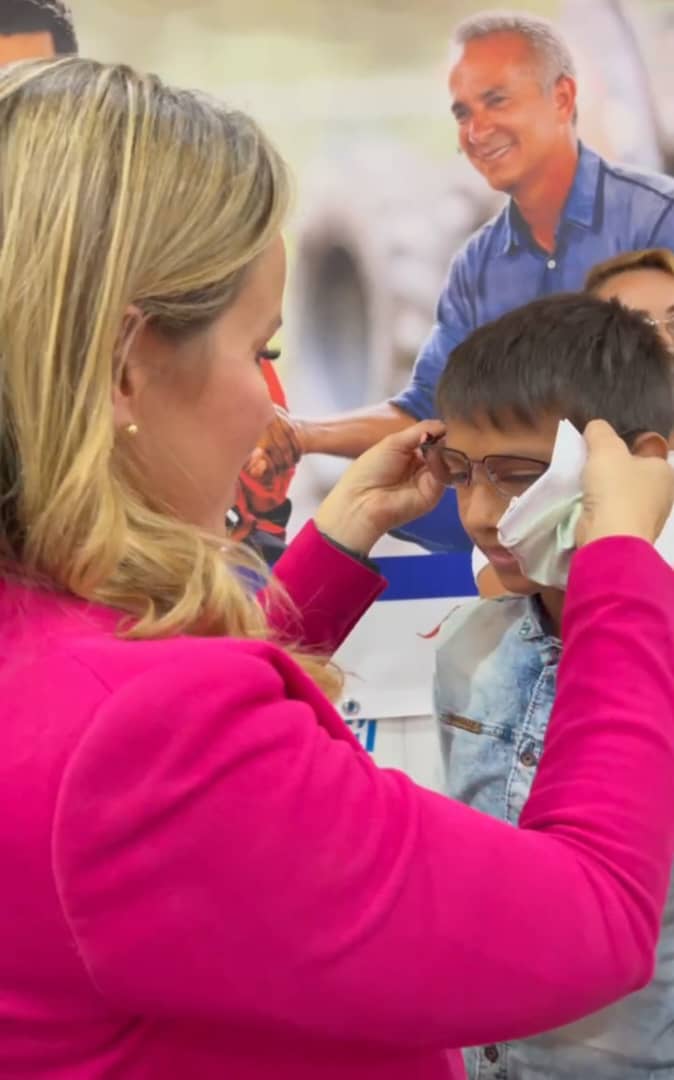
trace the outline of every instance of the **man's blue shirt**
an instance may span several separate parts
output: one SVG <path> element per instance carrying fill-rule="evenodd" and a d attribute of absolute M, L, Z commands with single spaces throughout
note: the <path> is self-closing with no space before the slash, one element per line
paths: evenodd
<path fill-rule="evenodd" d="M 452 261 L 446 286 L 439 300 L 435 325 L 420 352 L 409 384 L 392 402 L 419 420 L 436 416 L 435 389 L 450 353 L 471 331 L 511 310 L 543 295 L 581 289 L 587 274 L 594 265 L 621 252 L 656 247 L 674 248 L 674 179 L 663 175 L 610 164 L 581 144 L 576 175 L 559 223 L 554 254 L 546 254 L 534 241 L 514 202 L 510 201 L 499 214 L 471 236 Z"/>

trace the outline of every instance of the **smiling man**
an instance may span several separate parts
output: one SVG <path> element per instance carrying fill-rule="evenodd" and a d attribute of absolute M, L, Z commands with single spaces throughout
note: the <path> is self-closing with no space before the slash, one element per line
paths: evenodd
<path fill-rule="evenodd" d="M 555 251 L 557 229 L 579 165 L 579 148 L 576 133 L 576 91 L 573 58 L 562 41 L 548 27 L 527 26 L 528 34 L 514 29 L 488 32 L 491 26 L 499 26 L 506 22 L 502 16 L 490 16 L 468 22 L 458 32 L 459 49 L 449 79 L 453 114 L 458 124 L 460 148 L 493 189 L 509 193 L 514 203 L 495 222 L 511 228 L 504 230 L 503 240 L 507 242 L 519 239 L 512 227 L 525 226 L 525 236 L 542 254 Z M 522 20 L 512 18 L 514 27 Z"/>
<path fill-rule="evenodd" d="M 653 247 L 674 248 L 674 181 L 669 177 L 610 164 L 578 140 L 575 65 L 568 46 L 549 22 L 529 15 L 498 12 L 473 16 L 460 25 L 455 34 L 449 87 L 452 110 L 457 121 L 461 149 L 491 187 L 510 196 L 505 208 L 473 235 L 454 257 L 438 306 L 436 322 L 420 351 L 409 385 L 393 400 L 332 418 L 294 421 L 294 443 L 304 452 L 356 456 L 386 434 L 435 414 L 435 387 L 450 352 L 477 327 L 533 299 L 556 292 L 580 289 L 591 266 L 620 252 Z M 414 532 L 421 541 L 433 537 L 428 546 L 441 546 L 447 511 L 442 506 Z M 273 442 L 273 453 L 279 455 L 278 431 Z"/>
<path fill-rule="evenodd" d="M 77 53 L 77 43 L 69 8 L 60 0 L 1 0 L 0 5 L 0 65 L 23 59 L 43 58 Z"/>

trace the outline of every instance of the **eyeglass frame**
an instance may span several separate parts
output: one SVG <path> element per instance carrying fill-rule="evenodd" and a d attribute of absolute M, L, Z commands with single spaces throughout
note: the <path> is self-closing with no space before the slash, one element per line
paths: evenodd
<path fill-rule="evenodd" d="M 670 348 L 674 350 L 674 310 L 662 319 L 657 319 L 648 313 L 643 316 L 647 324 L 655 328 L 664 327 L 665 330 L 670 340 Z"/>
<path fill-rule="evenodd" d="M 438 445 L 444 436 L 430 436 L 420 447 L 421 452 L 425 459 L 429 451 L 434 448 L 447 451 L 456 455 L 466 462 L 468 476 L 466 482 L 452 483 L 444 483 L 440 481 L 447 489 L 466 488 L 472 486 L 475 467 L 481 467 L 485 473 L 487 480 L 497 493 L 505 498 L 513 498 L 513 493 L 502 490 L 490 475 L 488 461 L 493 458 L 525 462 L 543 467 L 541 477 L 549 467 L 550 462 L 518 455 L 506 454 L 489 454 L 480 459 L 471 459 L 464 452 L 454 448 Z"/>
<path fill-rule="evenodd" d="M 448 489 L 467 488 L 471 486 L 475 467 L 481 467 L 484 472 L 489 483 L 499 495 L 507 499 L 514 498 L 513 493 L 503 491 L 491 477 L 488 470 L 487 461 L 493 458 L 524 462 L 545 467 L 539 476 L 543 476 L 552 462 L 518 455 L 508 454 L 489 454 L 480 459 L 471 459 L 464 452 L 452 447 L 442 446 L 438 448 L 453 453 L 465 460 L 468 466 L 468 480 L 464 483 L 444 483 L 443 486 Z M 419 448 L 425 460 L 428 452 L 439 445 L 444 435 L 433 436 L 429 435 Z M 632 429 L 618 435 L 629 447 L 630 441 L 644 433 L 644 429 Z M 528 489 L 541 478 L 537 477 L 524 491 Z"/>

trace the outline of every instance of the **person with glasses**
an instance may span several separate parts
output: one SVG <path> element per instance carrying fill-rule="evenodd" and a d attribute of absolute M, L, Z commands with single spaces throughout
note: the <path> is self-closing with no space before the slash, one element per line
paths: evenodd
<path fill-rule="evenodd" d="M 446 795 L 517 826 L 537 771 L 555 695 L 565 594 L 562 590 L 541 587 L 524 577 L 514 557 L 498 544 L 497 525 L 510 500 L 526 491 L 548 468 L 559 421 L 566 417 L 581 430 L 591 418 L 603 418 L 623 433 L 632 455 L 666 457 L 674 423 L 671 353 L 657 327 L 619 303 L 581 294 L 565 294 L 534 302 L 481 328 L 456 349 L 439 383 L 438 400 L 447 434 L 426 442 L 423 455 L 438 480 L 456 491 L 462 523 L 512 595 L 498 600 L 475 599 L 451 611 L 438 634 L 434 702 L 439 731 Z M 569 1027 L 531 1039 L 485 1045 L 465 1051 L 469 1080 L 581 1080 L 644 1080 L 656 1074 L 674 1075 L 674 898 L 671 894 L 659 947 L 657 969 L 653 981 L 638 993 Z M 548 907 L 542 905 L 521 928 L 523 952 L 534 948 L 542 926 L 566 899 L 551 892 Z M 596 761 L 598 779 L 606 766 Z"/>
<path fill-rule="evenodd" d="M 623 252 L 597 264 L 591 269 L 584 283 L 584 291 L 603 299 L 616 299 L 626 306 L 642 312 L 659 328 L 668 347 L 674 349 L 674 254 L 667 248 L 649 248 L 640 250 Z M 494 597 L 505 594 L 504 586 L 496 570 L 477 546 L 472 555 L 473 572 L 481 597 Z M 674 563 L 674 519 L 660 539 L 660 550 L 671 550 Z M 669 448 L 674 451 L 674 443 Z"/>
<path fill-rule="evenodd" d="M 674 347 L 674 254 L 669 248 L 651 248 L 642 250 L 621 253 L 594 266 L 585 280 L 585 291 L 604 299 L 615 298 L 628 307 L 641 311 L 660 328 L 669 347 Z"/>

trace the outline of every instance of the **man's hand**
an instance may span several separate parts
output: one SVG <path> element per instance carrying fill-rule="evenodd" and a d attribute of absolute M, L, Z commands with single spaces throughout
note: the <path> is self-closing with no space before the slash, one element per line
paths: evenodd
<path fill-rule="evenodd" d="M 625 444 L 607 422 L 597 420 L 588 424 L 584 434 L 588 446 L 589 454 L 583 477 L 583 508 L 576 535 L 578 546 L 612 535 L 628 535 L 640 537 L 652 543 L 657 539 L 671 511 L 674 494 L 674 471 L 664 458 L 632 456 Z"/>
<path fill-rule="evenodd" d="M 276 418 L 266 430 L 262 438 L 246 463 L 245 470 L 254 479 L 264 481 L 275 474 L 286 471 L 294 467 L 302 455 L 302 448 L 300 438 L 300 425 L 293 420 L 285 409 L 275 405 Z"/>

